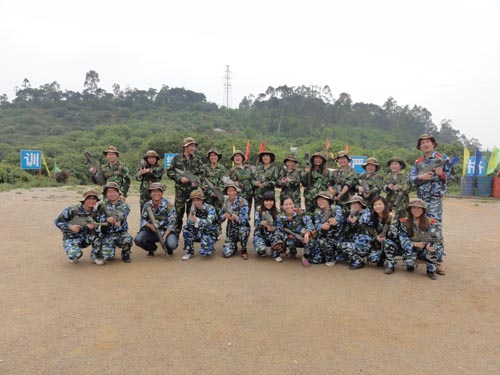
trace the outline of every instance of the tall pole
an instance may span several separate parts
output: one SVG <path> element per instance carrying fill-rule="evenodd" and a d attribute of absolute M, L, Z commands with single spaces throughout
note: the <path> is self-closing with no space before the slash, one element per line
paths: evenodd
<path fill-rule="evenodd" d="M 231 93 L 231 86 L 232 86 L 230 82 L 231 80 L 230 74 L 231 72 L 229 68 L 229 65 L 226 65 L 225 75 L 224 80 L 224 93 L 226 108 L 229 108 L 229 104 Z"/>

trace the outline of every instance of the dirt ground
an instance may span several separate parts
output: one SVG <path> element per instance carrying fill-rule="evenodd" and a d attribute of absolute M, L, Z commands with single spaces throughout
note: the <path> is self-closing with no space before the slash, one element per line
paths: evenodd
<path fill-rule="evenodd" d="M 0 270 L 0 374 L 381 374 L 430 374 L 500 374 L 500 203 L 447 198 L 445 202 L 446 275 L 433 281 L 426 277 L 423 263 L 414 273 L 407 273 L 399 264 L 394 275 L 384 275 L 383 269 L 372 266 L 351 272 L 346 265 L 302 267 L 299 260 L 275 263 L 271 258 L 222 259 L 219 241 L 217 251 L 211 259 L 198 256 L 187 262 L 180 261 L 182 246 L 170 260 L 162 256 L 147 258 L 145 252 L 134 246 L 130 265 L 117 260 L 100 267 L 90 263 L 88 249 L 79 264 L 70 264 L 66 259 L 61 243 L 61 234 L 52 221 L 65 207 L 78 201 L 81 191 L 62 188 L 41 188 L 0 193 L 1 231 Z M 137 232 L 139 215 L 137 198 L 131 197 L 132 212 L 129 220 L 132 235 Z"/>

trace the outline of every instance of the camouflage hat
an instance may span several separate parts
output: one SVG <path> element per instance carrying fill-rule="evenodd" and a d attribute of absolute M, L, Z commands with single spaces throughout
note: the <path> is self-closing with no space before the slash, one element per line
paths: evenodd
<path fill-rule="evenodd" d="M 357 195 L 353 195 L 350 200 L 345 203 L 347 204 L 356 203 L 360 203 L 361 205 L 366 207 L 366 203 L 365 203 L 363 198 L 361 196 Z"/>
<path fill-rule="evenodd" d="M 295 155 L 293 154 L 289 154 L 285 157 L 284 162 L 285 164 L 287 161 L 291 161 L 297 163 L 298 161 Z"/>
<path fill-rule="evenodd" d="M 213 153 L 217 155 L 219 161 L 221 159 L 222 155 L 217 149 L 213 148 L 211 149 L 207 152 L 207 159 L 209 158 L 211 153 Z"/>
<path fill-rule="evenodd" d="M 96 198 L 98 202 L 99 201 L 100 201 L 99 197 L 99 193 L 96 189 L 90 188 L 86 190 L 85 190 L 82 196 L 82 198 L 80 202 L 83 204 L 87 198 L 92 197 L 92 196 Z"/>
<path fill-rule="evenodd" d="M 262 201 L 269 200 L 276 201 L 275 193 L 272 191 L 266 191 L 262 196 Z"/>
<path fill-rule="evenodd" d="M 310 163 L 313 164 L 313 162 L 314 158 L 318 156 L 322 158 L 323 160 L 322 164 L 326 163 L 327 161 L 326 157 L 320 152 L 315 152 L 317 153 L 313 153 L 310 158 Z"/>
<path fill-rule="evenodd" d="M 323 198 L 327 200 L 331 203 L 333 202 L 333 198 L 329 192 L 325 191 L 320 191 L 315 195 L 314 199 L 321 198 Z"/>
<path fill-rule="evenodd" d="M 409 211 L 411 207 L 418 207 L 424 209 L 425 212 L 427 210 L 427 206 L 426 202 L 421 199 L 417 198 L 412 198 L 414 199 L 411 199 L 408 205 L 408 209 Z"/>
<path fill-rule="evenodd" d="M 182 147 L 184 148 L 191 144 L 195 144 L 197 147 L 198 143 L 193 139 L 195 138 L 189 137 L 185 138 L 184 138 L 183 142 L 183 146 Z"/>
<path fill-rule="evenodd" d="M 227 194 L 227 190 L 229 187 L 233 187 L 239 194 L 240 190 L 239 188 L 236 184 L 236 183 L 231 180 L 230 180 L 226 182 L 225 182 L 223 190 L 223 192 L 226 196 Z"/>
<path fill-rule="evenodd" d="M 259 157 L 258 158 L 260 163 L 262 163 L 262 157 L 265 155 L 269 155 L 271 160 L 270 162 L 273 163 L 275 159 L 275 154 L 268 150 L 263 150 L 263 151 L 259 153 Z"/>
<path fill-rule="evenodd" d="M 376 169 L 377 172 L 380 168 L 381 167 L 376 158 L 372 157 L 371 157 L 366 160 L 366 161 L 362 166 L 362 168 L 366 170 L 366 166 L 369 164 L 371 164 L 375 165 Z"/>
<path fill-rule="evenodd" d="M 237 155 L 241 155 L 244 161 L 245 157 L 245 155 L 241 150 L 237 150 L 235 151 L 234 151 L 231 157 L 231 160 L 234 161 L 234 157 Z"/>
<path fill-rule="evenodd" d="M 148 157 L 156 157 L 157 161 L 161 158 L 160 157 L 157 153 L 157 152 L 153 150 L 150 150 L 146 152 L 143 157 L 144 160 L 147 161 Z"/>
<path fill-rule="evenodd" d="M 392 162 L 397 162 L 401 165 L 401 169 L 405 169 L 406 168 L 406 164 L 404 160 L 401 158 L 394 156 L 388 160 L 387 164 L 388 168 Z"/>
<path fill-rule="evenodd" d="M 108 182 L 103 188 L 103 195 L 105 195 L 108 188 L 112 188 L 117 190 L 120 194 L 121 192 L 120 185 L 116 182 Z"/>
<path fill-rule="evenodd" d="M 351 160 L 351 159 L 348 154 L 348 152 L 344 151 L 340 151 L 336 153 L 334 158 L 336 162 L 339 158 L 346 157 L 350 162 Z"/>
<path fill-rule="evenodd" d="M 149 191 L 155 190 L 159 190 L 163 192 L 166 190 L 166 186 L 163 184 L 159 182 L 154 182 L 150 184 L 148 188 Z"/>
<path fill-rule="evenodd" d="M 435 148 L 437 145 L 437 143 L 434 137 L 434 136 L 431 135 L 426 133 L 427 134 L 423 134 L 418 138 L 417 142 L 417 146 L 416 146 L 420 151 L 420 144 L 421 140 L 428 139 L 430 139 L 433 143 Z"/>
<path fill-rule="evenodd" d="M 202 202 L 205 198 L 205 196 L 202 190 L 200 189 L 196 189 L 190 193 L 189 200 L 198 199 L 202 200 Z"/>
<path fill-rule="evenodd" d="M 107 150 L 105 150 L 103 151 L 103 155 L 107 155 L 107 153 L 114 153 L 118 156 L 119 156 L 119 152 L 117 148 L 118 147 L 112 146 L 108 146 Z"/>

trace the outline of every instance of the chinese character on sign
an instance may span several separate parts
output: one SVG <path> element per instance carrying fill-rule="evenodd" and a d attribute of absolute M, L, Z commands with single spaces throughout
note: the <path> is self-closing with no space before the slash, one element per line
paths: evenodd
<path fill-rule="evenodd" d="M 475 165 L 475 157 L 471 156 L 467 162 L 466 167 L 466 171 L 465 175 L 468 176 L 472 176 L 474 175 Z M 480 161 L 479 167 L 478 176 L 484 176 L 486 172 L 486 170 L 487 162 L 486 157 L 482 157 Z"/>
<path fill-rule="evenodd" d="M 365 172 L 362 166 L 366 161 L 367 157 L 365 156 L 350 156 L 351 158 L 351 162 L 350 164 L 353 169 L 354 167 L 355 172 L 358 174 Z"/>
<path fill-rule="evenodd" d="M 169 168 L 172 160 L 174 157 L 175 156 L 179 154 L 175 153 L 165 153 L 164 156 L 164 166 L 165 168 Z"/>
<path fill-rule="evenodd" d="M 26 170 L 37 170 L 41 169 L 41 151 L 37 150 L 21 150 L 21 169 Z"/>

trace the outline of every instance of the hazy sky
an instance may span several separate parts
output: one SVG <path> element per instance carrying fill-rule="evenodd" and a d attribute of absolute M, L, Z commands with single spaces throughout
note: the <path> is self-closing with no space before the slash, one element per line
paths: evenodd
<path fill-rule="evenodd" d="M 222 105 L 224 97 L 224 69 L 229 64 L 232 72 L 232 106 L 236 107 L 245 95 L 263 93 L 268 86 L 329 85 L 336 98 L 342 92 L 349 93 L 354 101 L 382 105 L 390 95 L 401 105 L 420 105 L 431 111 L 436 126 L 444 119 L 452 119 L 454 127 L 469 138 L 476 137 L 485 147 L 500 146 L 500 0 L 426 0 L 292 1 L 255 0 L 246 2 L 215 0 L 196 1 L 62 0 L 0 0 L 0 92 L 12 99 L 17 86 L 27 77 L 34 88 L 57 80 L 63 90 L 82 90 L 86 72 L 92 69 L 99 73 L 101 87 L 109 91 L 115 82 L 123 88 L 160 89 L 163 84 L 204 93 L 210 101 Z"/>

